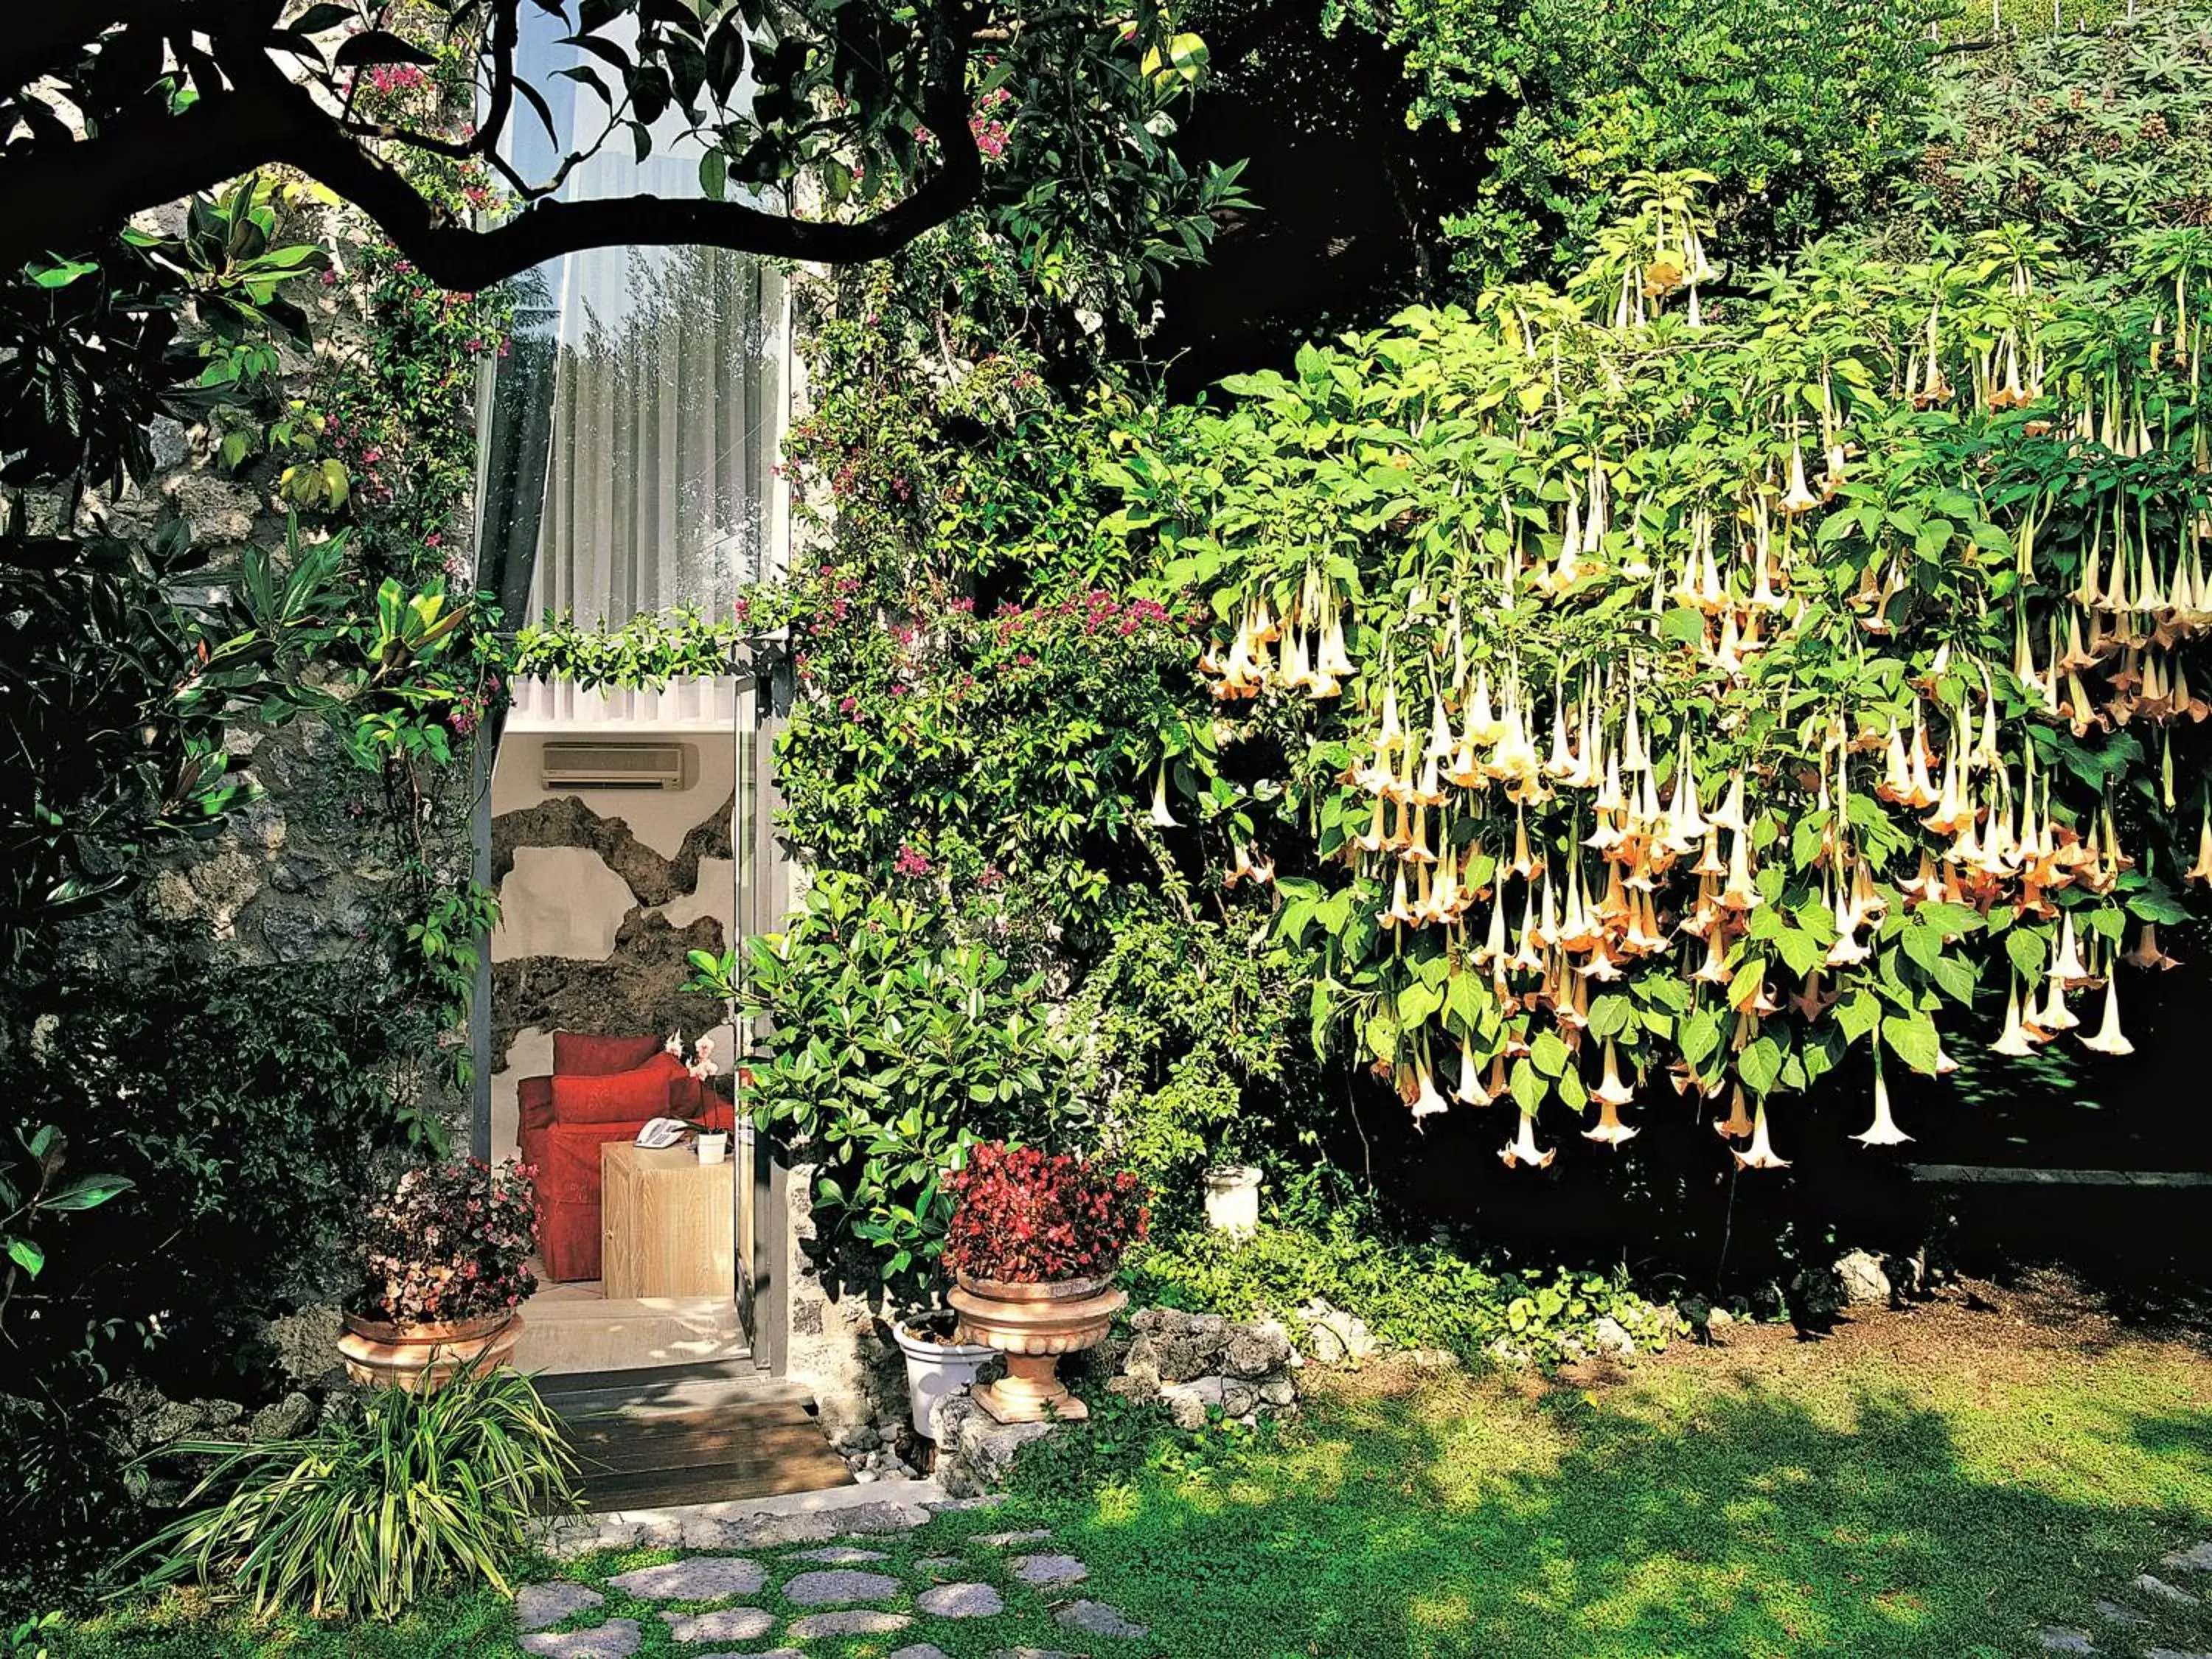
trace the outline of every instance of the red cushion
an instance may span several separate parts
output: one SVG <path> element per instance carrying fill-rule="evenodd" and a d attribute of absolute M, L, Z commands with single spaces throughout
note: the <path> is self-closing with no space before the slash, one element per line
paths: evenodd
<path fill-rule="evenodd" d="M 682 1061 L 662 1052 L 632 1069 L 609 1075 L 566 1075 L 556 1073 L 551 1079 L 552 1109 L 556 1122 L 565 1125 L 628 1122 L 635 1124 L 669 1114 L 669 1091 L 672 1080 L 687 1078 Z"/>
<path fill-rule="evenodd" d="M 578 1076 L 599 1076 L 628 1072 L 642 1066 L 655 1054 L 664 1051 L 664 1039 L 653 1036 L 604 1036 L 556 1030 L 554 1035 L 554 1073 Z"/>
<path fill-rule="evenodd" d="M 520 1078 L 518 1082 L 518 1116 L 520 1127 L 524 1130 L 541 1129 L 553 1123 L 553 1112 L 550 1076 Z"/>

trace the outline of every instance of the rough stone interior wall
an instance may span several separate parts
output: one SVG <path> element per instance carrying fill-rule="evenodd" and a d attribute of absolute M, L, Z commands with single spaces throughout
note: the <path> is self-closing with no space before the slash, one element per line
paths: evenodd
<path fill-rule="evenodd" d="M 702 1033 L 715 1036 L 718 1057 L 726 1066 L 732 1047 L 720 1004 L 681 992 L 690 975 L 687 951 L 725 951 L 735 926 L 734 739 L 726 733 L 684 736 L 697 755 L 697 781 L 684 790 L 545 792 L 538 780 L 543 736 L 512 732 L 503 740 L 493 781 L 492 879 L 501 896 L 502 919 L 492 939 L 492 1154 L 495 1159 L 514 1152 L 516 1081 L 550 1069 L 552 1031 L 568 1030 L 612 1035 L 681 1030 L 687 1041 Z"/>

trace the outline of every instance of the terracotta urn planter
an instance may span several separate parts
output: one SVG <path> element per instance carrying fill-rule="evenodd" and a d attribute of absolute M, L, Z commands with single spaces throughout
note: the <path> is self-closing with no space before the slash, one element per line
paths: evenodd
<path fill-rule="evenodd" d="M 960 1315 L 960 1339 L 1000 1351 L 1006 1356 L 1006 1376 L 1000 1381 L 975 1388 L 971 1396 L 991 1417 L 1004 1424 L 1038 1422 L 1052 1418 L 1079 1420 L 1088 1417 L 1088 1408 L 1060 1382 L 1056 1370 L 1059 1356 L 1091 1348 L 1104 1338 L 1127 1298 L 1106 1276 L 1025 1284 L 977 1279 L 961 1273 L 948 1299 Z"/>
<path fill-rule="evenodd" d="M 344 1315 L 344 1331 L 337 1346 L 353 1381 L 377 1387 L 428 1392 L 441 1387 L 465 1365 L 474 1363 L 485 1370 L 508 1364 L 522 1329 L 522 1316 L 512 1311 L 481 1318 L 442 1323 L 400 1324 Z"/>

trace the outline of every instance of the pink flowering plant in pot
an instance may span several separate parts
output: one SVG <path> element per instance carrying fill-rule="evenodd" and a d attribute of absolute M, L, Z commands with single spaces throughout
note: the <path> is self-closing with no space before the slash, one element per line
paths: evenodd
<path fill-rule="evenodd" d="M 532 1195 L 522 1168 L 469 1158 L 408 1169 L 366 1212 L 356 1248 L 362 1279 L 339 1348 L 356 1381 L 389 1386 L 436 1387 L 463 1365 L 497 1365 L 509 1357 L 520 1332 L 520 1305 L 537 1287 L 530 1263 L 538 1243 Z"/>
<path fill-rule="evenodd" d="M 994 1142 L 971 1147 L 965 1167 L 945 1178 L 955 1204 L 940 1260 L 957 1282 L 948 1298 L 959 1315 L 962 1337 L 1006 1354 L 1007 1372 L 1000 1381 L 975 1388 L 972 1397 L 990 1416 L 1006 1423 L 1084 1418 L 1088 1410 L 1056 1376 L 1058 1357 L 1097 1345 L 1127 1299 L 1111 1282 L 1127 1250 L 1143 1238 L 1148 1220 L 1142 1189 L 1134 1174 L 1085 1158 Z"/>

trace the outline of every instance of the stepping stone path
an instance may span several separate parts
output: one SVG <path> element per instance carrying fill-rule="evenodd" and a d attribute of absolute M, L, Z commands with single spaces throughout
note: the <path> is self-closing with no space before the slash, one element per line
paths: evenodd
<path fill-rule="evenodd" d="M 600 1593 L 578 1584 L 556 1582 L 525 1587 L 517 1596 L 516 1607 L 518 1626 L 525 1632 L 537 1631 L 567 1620 L 584 1609 L 602 1605 L 604 1599 Z"/>
<path fill-rule="evenodd" d="M 811 1614 L 794 1620 L 790 1627 L 790 1634 L 801 1638 L 878 1634 L 903 1629 L 912 1621 L 908 1615 L 870 1610 L 853 1609 Z"/>
<path fill-rule="evenodd" d="M 755 1561 L 740 1558 L 694 1558 L 634 1571 L 608 1579 L 609 1587 L 643 1600 L 704 1601 L 758 1593 L 767 1583 L 766 1569 Z"/>
<path fill-rule="evenodd" d="M 834 1569 L 801 1573 L 783 1586 L 782 1594 L 789 1601 L 805 1606 L 823 1606 L 882 1600 L 899 1595 L 902 1588 L 900 1580 L 887 1574 L 845 1569 Z"/>
<path fill-rule="evenodd" d="M 553 1659 L 627 1659 L 640 1647 L 642 1635 L 635 1620 L 616 1619 L 586 1629 L 566 1633 L 526 1635 L 520 1638 L 524 1651 Z"/>
<path fill-rule="evenodd" d="M 767 1634 L 775 1624 L 775 1616 L 763 1608 L 739 1607 L 716 1610 L 696 1615 L 665 1613 L 661 1615 L 675 1641 L 684 1644 L 749 1641 Z"/>
<path fill-rule="evenodd" d="M 2161 1612 L 2201 1605 L 2204 1596 L 2148 1571 L 2132 1579 L 2133 1603 L 2103 1598 L 2094 1603 L 2094 1612 L 2106 1628 L 2110 1645 L 2102 1645 L 2087 1632 L 2065 1626 L 2045 1626 L 2032 1632 L 2032 1638 L 2045 1654 L 2110 1656 L 2112 1659 L 2212 1659 L 2212 1654 L 2142 1644 L 2154 1637 Z M 2212 1576 L 2212 1539 L 2165 1555 L 2158 1565 L 2172 1573 Z"/>
<path fill-rule="evenodd" d="M 1132 1622 L 1106 1603 L 1080 1599 L 1059 1611 L 1055 1618 L 1060 1625 L 1091 1634 L 1125 1639 L 1140 1638 L 1149 1634 L 1149 1627 Z"/>
<path fill-rule="evenodd" d="M 1010 1530 L 949 1540 L 939 1548 L 981 1548 L 925 1556 L 908 1564 L 853 1539 L 923 1525 L 930 1511 L 908 1504 L 897 1515 L 814 1515 L 720 1521 L 729 1537 L 669 1538 L 663 1547 L 690 1552 L 665 1563 L 631 1569 L 589 1583 L 558 1580 L 523 1586 L 514 1599 L 520 1650 L 538 1659 L 633 1659 L 646 1644 L 638 1603 L 674 1604 L 654 1610 L 673 1647 L 687 1659 L 825 1659 L 817 1644 L 906 1632 L 920 1638 L 888 1653 L 887 1659 L 950 1659 L 937 1641 L 957 1623 L 980 1621 L 971 1652 L 989 1650 L 990 1659 L 1082 1659 L 1056 1648 L 1022 1644 L 1063 1630 L 1112 1640 L 1140 1641 L 1151 1632 L 1103 1600 L 1062 1601 L 1060 1591 L 1089 1578 L 1088 1566 L 1076 1555 L 1052 1551 L 1049 1528 Z M 2189 1561 L 2185 1570 L 2212 1572 L 2212 1554 L 2203 1567 Z M 608 1617 L 610 1601 L 631 1616 Z M 779 1536 L 769 1531 L 769 1521 L 789 1527 Z"/>
<path fill-rule="evenodd" d="M 1015 1559 L 1011 1564 L 1015 1575 L 1025 1583 L 1032 1584 L 1075 1583 L 1089 1577 L 1087 1567 L 1075 1557 L 1064 1554 L 1035 1554 Z"/>
<path fill-rule="evenodd" d="M 917 1598 L 916 1605 L 925 1614 L 948 1619 L 968 1619 L 994 1617 L 1004 1611 L 1005 1603 L 999 1591 L 991 1585 L 979 1583 L 955 1583 L 939 1585 L 924 1592 Z"/>

